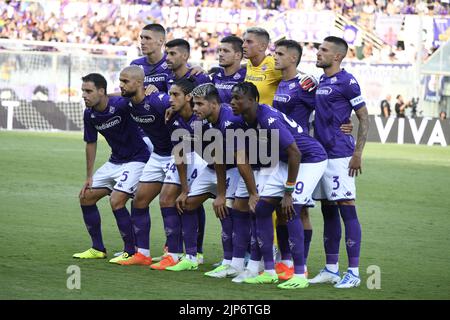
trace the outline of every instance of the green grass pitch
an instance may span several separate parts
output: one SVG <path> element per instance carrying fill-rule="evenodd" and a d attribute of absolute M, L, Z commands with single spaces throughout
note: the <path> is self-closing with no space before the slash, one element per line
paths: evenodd
<path fill-rule="evenodd" d="M 4 132 L 0 133 L 0 240 L 1 246 L 0 273 L 0 299 L 261 299 L 450 299 L 450 249 L 450 148 L 419 146 L 413 145 L 367 144 L 363 161 L 363 175 L 357 178 L 357 206 L 363 232 L 360 272 L 363 280 L 359 289 L 338 290 L 329 285 L 311 286 L 304 290 L 280 290 L 274 285 L 253 286 L 233 283 L 228 279 L 209 279 L 202 274 L 221 258 L 220 228 L 211 208 L 211 203 L 207 203 L 207 222 L 204 248 L 206 262 L 196 271 L 179 273 L 155 271 L 139 266 L 124 267 L 110 264 L 106 260 L 82 261 L 73 259 L 71 254 L 88 249 L 90 240 L 84 225 L 78 203 L 77 196 L 85 178 L 85 162 L 84 145 L 81 134 Z M 322 243 L 322 216 L 318 207 L 311 211 L 314 232 L 308 264 L 310 275 L 314 275 L 323 266 L 324 258 Z M 109 254 L 120 250 L 122 243 L 107 199 L 103 199 L 99 205 L 102 217 L 103 235 Z M 151 232 L 151 251 L 154 256 L 160 255 L 164 240 L 162 224 L 158 203 L 154 201 L 151 206 L 152 227 Z M 72 265 L 80 266 L 81 273 L 81 290 L 69 290 L 66 285 L 68 277 L 67 268 Z M 371 275 L 367 273 L 368 266 L 380 267 L 381 289 L 368 289 L 367 281 Z M 97 155 L 96 168 L 106 161 L 109 151 L 105 141 L 100 141 Z M 345 248 L 342 242 L 340 265 L 342 272 L 347 265 Z"/>

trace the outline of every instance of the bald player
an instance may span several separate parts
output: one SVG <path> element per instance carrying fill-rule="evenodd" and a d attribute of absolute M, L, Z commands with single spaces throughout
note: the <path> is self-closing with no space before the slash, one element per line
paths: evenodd
<path fill-rule="evenodd" d="M 153 142 L 154 150 L 144 168 L 138 184 L 136 194 L 132 203 L 131 216 L 134 227 L 136 243 L 138 251 L 131 259 L 120 264 L 127 265 L 135 264 L 140 265 L 150 265 L 152 262 L 149 245 L 150 221 L 149 204 L 160 192 L 171 160 L 172 144 L 169 131 L 165 124 L 165 112 L 170 106 L 169 97 L 166 93 L 154 92 L 146 97 L 144 89 L 144 70 L 137 66 L 130 66 L 123 69 L 120 75 L 120 87 L 122 96 L 130 99 L 129 110 L 133 119 Z M 179 217 L 168 214 L 161 208 L 165 230 L 174 230 L 179 229 Z M 179 234 L 175 232 L 166 233 L 167 239 L 174 251 L 178 251 Z"/>

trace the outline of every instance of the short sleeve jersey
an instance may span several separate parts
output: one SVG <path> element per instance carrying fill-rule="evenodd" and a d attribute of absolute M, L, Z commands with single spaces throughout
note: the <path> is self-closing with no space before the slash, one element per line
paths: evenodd
<path fill-rule="evenodd" d="M 345 134 L 339 129 L 341 125 L 348 122 L 353 110 L 356 111 L 366 105 L 361 94 L 360 86 L 354 77 L 343 69 L 336 74 L 330 77 L 323 75 L 321 76 L 318 87 L 316 91 L 316 105 L 314 135 L 322 144 L 325 148 L 329 158 L 339 158 L 352 156 L 355 148 L 355 142 L 353 136 Z"/>
<path fill-rule="evenodd" d="M 168 92 L 167 81 L 169 76 L 171 72 L 168 68 L 166 60 L 166 53 L 163 57 L 158 63 L 152 64 L 148 63 L 146 56 L 133 60 L 130 65 L 136 65 L 141 67 L 144 71 L 145 76 L 144 81 L 144 86 L 153 85 L 157 87 L 159 91 L 164 92 Z"/>
<path fill-rule="evenodd" d="M 301 154 L 301 163 L 314 163 L 323 161 L 327 159 L 326 152 L 320 143 L 306 132 L 294 120 L 277 110 L 266 105 L 259 105 L 257 111 L 257 124 L 260 129 L 274 130 L 278 130 L 279 156 L 279 160 L 287 163 L 288 161 L 287 149 L 291 144 L 295 142 Z M 276 143 L 273 133 L 269 132 L 270 142 L 268 143 Z"/>
<path fill-rule="evenodd" d="M 104 137 L 111 148 L 111 155 L 109 161 L 113 163 L 118 164 L 134 161 L 139 162 L 147 162 L 150 155 L 148 148 L 142 138 L 142 135 L 138 126 L 132 119 L 127 106 L 128 100 L 121 97 L 109 97 L 107 106 L 105 110 L 101 112 L 96 111 L 92 108 L 86 108 L 84 112 L 84 141 L 88 143 L 97 142 L 98 132 Z"/>
<path fill-rule="evenodd" d="M 212 82 L 215 86 L 219 93 L 221 103 L 231 103 L 231 90 L 233 86 L 245 80 L 246 72 L 246 68 L 241 68 L 235 73 L 231 75 L 226 76 L 224 70 L 222 69 L 212 75 Z"/>
<path fill-rule="evenodd" d="M 165 93 L 159 92 L 155 92 L 143 98 L 145 99 L 140 103 L 135 105 L 129 101 L 129 108 L 133 119 L 143 130 L 153 143 L 155 153 L 162 156 L 171 156 L 172 144 L 170 134 L 165 122 L 165 111 L 170 107 L 169 96 Z"/>
<path fill-rule="evenodd" d="M 309 92 L 301 88 L 299 76 L 297 76 L 290 80 L 282 80 L 279 85 L 275 94 L 273 103 L 273 107 L 287 115 L 298 123 L 308 133 L 310 128 L 309 122 L 310 116 L 315 107 L 315 92 Z"/>

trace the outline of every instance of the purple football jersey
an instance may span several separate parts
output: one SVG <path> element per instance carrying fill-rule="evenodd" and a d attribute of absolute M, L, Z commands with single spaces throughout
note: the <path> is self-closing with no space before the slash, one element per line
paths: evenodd
<path fill-rule="evenodd" d="M 286 81 L 282 80 L 279 84 L 274 97 L 273 103 L 273 107 L 287 115 L 299 124 L 307 132 L 309 132 L 310 128 L 309 122 L 310 116 L 315 107 L 315 92 L 308 92 L 301 88 L 298 77 Z"/>
<path fill-rule="evenodd" d="M 184 135 L 177 140 L 171 140 L 174 146 L 181 142 L 182 140 L 187 139 L 191 142 L 191 151 L 203 151 L 207 144 L 209 144 L 209 141 L 203 141 L 202 134 L 207 130 L 213 126 L 205 119 L 202 121 L 194 114 L 190 117 L 191 118 L 187 121 L 177 113 L 168 121 L 167 126 L 172 138 L 172 135 L 175 130 L 182 129 L 186 130 L 190 134 Z M 201 142 L 201 150 L 195 150 L 195 142 L 197 141 Z"/>
<path fill-rule="evenodd" d="M 118 164 L 134 161 L 141 162 L 147 162 L 149 158 L 150 153 L 143 139 L 138 126 L 131 118 L 127 105 L 128 101 L 121 97 L 109 97 L 106 109 L 102 112 L 98 112 L 91 108 L 86 108 L 84 112 L 84 141 L 88 143 L 97 142 L 98 133 L 104 136 L 112 151 L 109 161 Z"/>
<path fill-rule="evenodd" d="M 321 76 L 318 87 L 316 91 L 316 107 L 314 133 L 315 137 L 320 141 L 327 151 L 329 158 L 339 158 L 352 156 L 354 151 L 355 143 L 353 136 L 345 134 L 339 129 L 341 125 L 348 122 L 353 110 L 357 110 L 366 105 L 361 94 L 360 85 L 351 74 L 342 69 L 340 72 L 330 77 L 323 75 Z"/>
<path fill-rule="evenodd" d="M 145 75 L 144 82 L 144 86 L 151 84 L 157 87 L 159 91 L 164 92 L 168 92 L 167 82 L 169 74 L 171 74 L 171 70 L 169 70 L 166 61 L 166 53 L 163 57 L 158 63 L 152 64 L 148 63 L 146 56 L 137 59 L 132 61 L 130 65 L 137 65 L 143 68 Z"/>
<path fill-rule="evenodd" d="M 268 130 L 275 129 L 279 129 L 279 157 L 280 161 L 287 162 L 288 160 L 286 148 L 294 142 L 295 142 L 301 153 L 301 163 L 314 163 L 323 161 L 327 159 L 327 155 L 323 147 L 317 140 L 310 136 L 309 136 L 307 132 L 291 118 L 287 116 L 283 113 L 267 105 L 262 104 L 257 107 L 257 123 L 259 128 Z M 269 134 L 270 143 L 277 143 L 271 139 L 272 135 Z"/>
<path fill-rule="evenodd" d="M 135 121 L 144 131 L 151 141 L 154 146 L 154 152 L 161 156 L 171 156 L 172 144 L 169 131 L 165 123 L 165 112 L 170 106 L 169 101 L 169 97 L 166 93 L 160 92 L 155 92 L 147 96 L 146 96 L 142 102 L 136 105 L 129 102 L 129 109 L 131 113 L 131 116 Z"/>
<path fill-rule="evenodd" d="M 211 83 L 211 80 L 209 76 L 205 74 L 201 73 L 196 75 L 192 75 L 192 69 L 189 69 L 187 73 L 179 79 L 185 78 L 189 78 L 190 77 L 194 79 L 195 81 L 196 86 L 206 83 Z M 170 88 L 178 79 L 176 79 L 175 75 L 172 71 L 169 75 L 167 82 L 167 87 L 169 91 Z"/>
<path fill-rule="evenodd" d="M 231 90 L 235 84 L 245 81 L 246 72 L 246 68 L 242 68 L 232 75 L 226 76 L 223 69 L 217 72 L 212 75 L 212 82 L 215 86 L 219 93 L 221 103 L 231 103 Z"/>
<path fill-rule="evenodd" d="M 230 105 L 222 103 L 220 106 L 219 116 L 217 122 L 211 126 L 221 132 L 223 138 L 224 154 L 224 161 L 227 154 L 232 153 L 234 158 L 234 152 L 238 151 L 239 145 L 236 138 L 233 143 L 226 141 L 227 134 L 227 130 L 235 130 L 239 129 L 246 130 L 248 127 L 242 117 L 234 115 Z M 227 163 L 227 170 L 236 166 L 235 162 L 231 163 Z M 211 165 L 207 165 L 211 168 L 214 167 Z"/>

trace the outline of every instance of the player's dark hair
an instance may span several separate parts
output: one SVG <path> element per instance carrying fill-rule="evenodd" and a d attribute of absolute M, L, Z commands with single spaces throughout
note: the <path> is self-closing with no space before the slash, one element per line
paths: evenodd
<path fill-rule="evenodd" d="M 243 40 L 240 38 L 236 36 L 231 35 L 223 38 L 220 42 L 223 43 L 229 43 L 232 45 L 233 49 L 236 52 L 240 52 L 242 56 L 243 54 Z"/>
<path fill-rule="evenodd" d="M 257 88 L 253 83 L 244 81 L 233 86 L 232 91 L 238 91 L 245 95 L 248 95 L 253 99 L 258 102 L 259 102 L 260 97 L 259 92 Z"/>
<path fill-rule="evenodd" d="M 189 53 L 190 51 L 190 46 L 189 42 L 183 39 L 173 39 L 165 44 L 166 48 L 170 48 L 179 47 L 181 48 Z"/>
<path fill-rule="evenodd" d="M 343 39 L 339 37 L 333 36 L 329 36 L 325 38 L 324 41 L 332 43 L 339 47 L 344 55 L 344 56 L 346 55 L 348 50 L 348 46 L 347 42 Z"/>
<path fill-rule="evenodd" d="M 175 85 L 179 87 L 182 90 L 185 95 L 190 94 L 197 85 L 194 78 L 193 77 L 189 77 L 187 78 L 182 78 L 178 80 L 175 81 L 173 85 Z"/>
<path fill-rule="evenodd" d="M 178 80 L 175 81 L 173 85 L 175 85 L 181 89 L 181 90 L 184 94 L 185 95 L 191 94 L 191 93 L 194 89 L 196 87 L 196 83 L 194 78 L 193 77 L 189 77 L 187 78 L 182 78 Z M 193 99 L 191 99 L 190 102 L 191 109 L 192 108 L 194 107 Z"/>
<path fill-rule="evenodd" d="M 250 27 L 244 32 L 247 33 L 251 33 L 255 34 L 260 37 L 264 38 L 264 39 L 268 44 L 270 41 L 270 36 L 268 32 L 264 28 L 258 27 Z"/>
<path fill-rule="evenodd" d="M 192 92 L 191 93 L 192 97 L 200 97 L 205 99 L 209 102 L 213 102 L 214 101 L 220 104 L 220 100 L 219 93 L 215 86 L 211 83 L 204 83 L 194 88 Z"/>
<path fill-rule="evenodd" d="M 165 38 L 166 34 L 166 30 L 165 29 L 161 24 L 153 23 L 152 24 L 148 24 L 145 26 L 144 26 L 142 30 L 148 30 L 159 33 Z"/>
<path fill-rule="evenodd" d="M 107 82 L 105 78 L 100 74 L 96 73 L 91 73 L 81 78 L 83 82 L 90 82 L 94 83 L 95 87 L 98 89 L 104 88 L 106 94 L 107 90 Z"/>
<path fill-rule="evenodd" d="M 300 63 L 302 54 L 302 48 L 300 44 L 296 41 L 292 40 L 283 40 L 285 39 L 278 41 L 275 43 L 276 47 L 286 47 L 287 49 L 291 49 L 296 50 L 298 54 L 297 65 Z"/>

